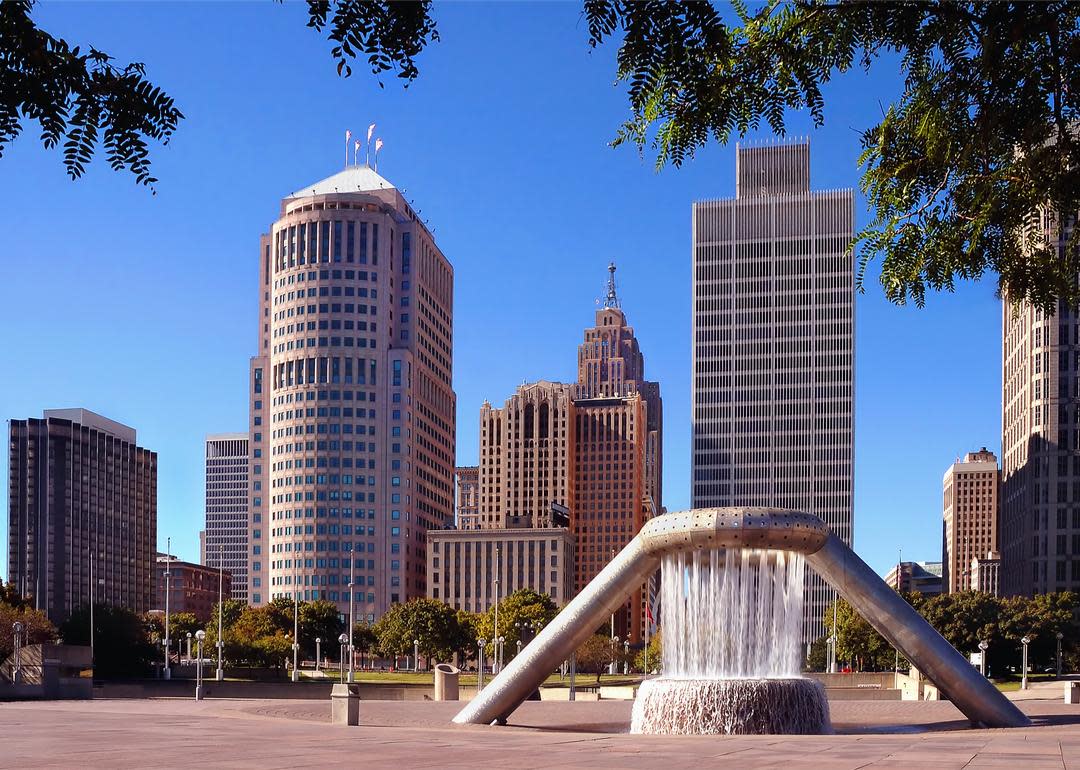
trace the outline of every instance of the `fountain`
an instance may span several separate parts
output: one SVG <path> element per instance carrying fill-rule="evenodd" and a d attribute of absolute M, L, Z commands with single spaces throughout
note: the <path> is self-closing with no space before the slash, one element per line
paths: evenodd
<path fill-rule="evenodd" d="M 671 734 L 805 734 L 830 732 L 827 700 L 820 682 L 799 676 L 805 557 L 798 552 L 745 548 L 669 552 L 662 557 L 661 608 L 664 631 L 663 676 L 642 683 L 633 709 L 631 732 Z"/>
<path fill-rule="evenodd" d="M 994 727 L 1029 726 L 1030 721 L 817 517 L 800 511 L 738 507 L 691 510 L 657 516 L 650 521 L 477 696 L 453 718 L 457 724 L 503 724 L 537 687 L 665 563 L 670 565 L 664 572 L 664 678 L 640 689 L 631 727 L 639 732 L 792 733 L 829 731 L 827 704 L 820 686 L 797 675 L 804 560 L 905 657 L 937 685 L 973 723 Z"/>

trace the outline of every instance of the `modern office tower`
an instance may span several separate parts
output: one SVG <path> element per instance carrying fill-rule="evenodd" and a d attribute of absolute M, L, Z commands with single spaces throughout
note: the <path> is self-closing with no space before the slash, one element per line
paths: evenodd
<path fill-rule="evenodd" d="M 1080 401 L 1077 378 L 1080 371 L 1080 315 L 1062 302 L 1052 316 L 1024 303 L 1014 307 L 1006 297 L 1002 305 L 1002 443 L 1000 547 L 1001 556 L 1000 589 L 1003 595 L 1028 595 L 1080 588 Z M 1045 238 L 1057 227 L 1044 211 L 1039 218 Z"/>
<path fill-rule="evenodd" d="M 942 572 L 943 568 L 942 562 L 900 562 L 891 569 L 884 578 L 885 582 L 896 591 L 906 593 L 915 592 L 927 595 L 937 595 L 943 592 Z"/>
<path fill-rule="evenodd" d="M 231 594 L 232 582 L 228 569 L 221 570 L 184 561 L 158 553 L 155 562 L 155 598 L 154 609 L 164 611 L 166 592 L 169 598 L 170 613 L 191 612 L 202 624 L 216 620 L 213 610 L 218 601 L 219 591 L 223 600 L 239 598 Z M 169 581 L 165 579 L 165 571 L 169 571 Z"/>
<path fill-rule="evenodd" d="M 136 444 L 136 430 L 84 409 L 45 410 L 42 419 L 10 420 L 9 489 L 9 577 L 23 596 L 33 596 L 33 607 L 45 611 L 52 622 L 60 624 L 76 609 L 94 602 L 126 607 L 140 613 L 151 609 L 153 600 L 153 567 L 155 555 L 157 500 L 157 455 Z"/>
<path fill-rule="evenodd" d="M 855 228 L 852 190 L 814 191 L 810 190 L 810 148 L 806 142 L 737 148 L 735 198 L 697 202 L 693 206 L 693 470 L 692 503 L 695 508 L 722 506 L 768 506 L 805 511 L 820 516 L 846 544 L 852 543 L 853 455 L 853 262 L 848 250 Z M 807 643 L 825 635 L 822 616 L 835 594 L 820 577 L 807 570 L 804 639 Z"/>
<path fill-rule="evenodd" d="M 455 467 L 456 493 L 456 528 L 462 530 L 474 530 L 479 529 L 479 470 L 478 466 Z"/>
<path fill-rule="evenodd" d="M 573 509 L 573 413 L 573 386 L 561 383 L 540 381 L 521 385 L 501 408 L 494 408 L 486 400 L 480 409 L 479 526 L 484 529 L 499 529 L 525 527 L 551 527 L 552 503 Z"/>
<path fill-rule="evenodd" d="M 948 593 L 970 590 L 970 567 L 972 560 L 998 548 L 999 478 L 997 457 L 984 447 L 977 452 L 968 453 L 963 459 L 950 466 L 943 478 L 943 591 Z"/>
<path fill-rule="evenodd" d="M 453 271 L 427 227 L 398 190 L 368 166 L 359 164 L 282 199 L 280 216 L 260 242 L 259 354 L 251 361 L 251 474 L 249 600 L 258 606 L 279 595 L 329 599 L 345 611 L 354 592 L 358 616 L 374 621 L 392 604 L 426 594 L 426 533 L 452 519 L 455 445 L 455 396 L 452 386 Z M 355 562 L 356 588 L 348 586 L 350 561 Z"/>
<path fill-rule="evenodd" d="M 248 562 L 248 523 L 249 469 L 250 455 L 248 434 L 240 433 L 207 435 L 205 442 L 205 530 L 200 539 L 200 563 L 214 569 L 222 566 L 231 573 L 232 598 L 248 602 L 247 568 Z"/>
<path fill-rule="evenodd" d="M 570 529 L 575 538 L 574 591 L 582 589 L 637 533 L 645 521 L 662 510 L 662 406 L 659 383 L 645 380 L 644 359 L 637 340 L 619 304 L 611 265 L 606 299 L 595 315 L 595 326 L 586 329 L 577 356 L 578 380 L 573 384 L 542 381 L 521 386 L 501 409 L 484 402 L 480 416 L 480 527 L 484 529 L 510 529 L 522 527 L 550 527 L 563 510 L 568 512 Z M 615 614 L 617 633 L 638 640 L 644 637 L 645 593 L 640 594 Z"/>
<path fill-rule="evenodd" d="M 559 607 L 564 605 L 574 596 L 574 537 L 566 526 L 560 527 L 431 531 L 428 535 L 428 597 L 443 601 L 455 608 L 475 612 L 486 612 L 495 602 L 497 593 L 500 600 L 516 590 L 529 587 L 538 593 L 547 593 Z"/>

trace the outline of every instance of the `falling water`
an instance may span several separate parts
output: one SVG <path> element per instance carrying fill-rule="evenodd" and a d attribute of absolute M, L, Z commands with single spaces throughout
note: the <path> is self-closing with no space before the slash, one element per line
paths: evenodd
<path fill-rule="evenodd" d="M 664 557 L 662 568 L 663 669 L 665 677 L 702 679 L 797 677 L 801 668 L 800 645 L 803 603 L 804 559 L 801 553 L 750 549 L 723 549 L 673 553 Z"/>
<path fill-rule="evenodd" d="M 686 734 L 804 734 L 830 732 L 828 705 L 821 683 L 799 676 L 801 665 L 800 644 L 803 609 L 804 559 L 801 553 L 750 549 L 718 549 L 666 554 L 662 563 L 663 677 L 643 682 L 633 708 L 631 731 L 637 733 Z"/>

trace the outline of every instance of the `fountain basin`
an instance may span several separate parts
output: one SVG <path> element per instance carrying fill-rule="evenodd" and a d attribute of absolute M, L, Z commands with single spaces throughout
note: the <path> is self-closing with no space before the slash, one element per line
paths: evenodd
<path fill-rule="evenodd" d="M 663 677 L 642 682 L 632 710 L 631 734 L 823 734 L 832 732 L 826 695 L 821 682 L 800 677 L 741 679 L 687 679 Z"/>

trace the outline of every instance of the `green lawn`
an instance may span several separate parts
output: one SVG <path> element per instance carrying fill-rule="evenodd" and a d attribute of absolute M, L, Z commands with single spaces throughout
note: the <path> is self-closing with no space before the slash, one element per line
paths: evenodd
<path fill-rule="evenodd" d="M 361 683 L 391 685 L 432 685 L 434 675 L 430 672 L 388 672 L 358 671 L 354 673 L 355 681 Z M 618 686 L 638 683 L 641 676 L 605 675 L 601 679 L 602 686 Z M 596 686 L 596 678 L 594 674 L 577 674 L 575 685 L 579 688 Z M 558 674 L 553 674 L 545 681 L 543 686 L 569 686 L 569 676 L 562 680 Z M 459 685 L 464 686 L 476 686 L 476 673 L 463 673 L 459 679 Z M 337 681 L 337 669 L 327 670 L 332 676 L 333 681 Z M 491 682 L 491 676 L 489 672 L 485 677 L 485 682 Z M 326 681 L 321 679 L 313 679 L 310 681 Z M 300 677 L 305 678 L 304 673 L 303 669 Z"/>

